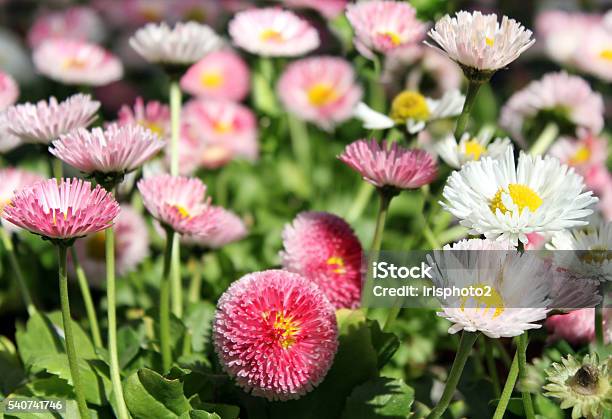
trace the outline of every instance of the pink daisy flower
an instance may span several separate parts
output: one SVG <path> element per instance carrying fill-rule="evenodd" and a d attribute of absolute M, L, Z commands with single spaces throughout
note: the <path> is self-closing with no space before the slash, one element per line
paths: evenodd
<path fill-rule="evenodd" d="M 19 88 L 15 80 L 8 74 L 0 71 L 0 111 L 4 110 L 16 102 L 19 95 Z"/>
<path fill-rule="evenodd" d="M 575 57 L 576 66 L 581 70 L 587 73 L 595 76 L 607 82 L 612 82 L 612 29 L 608 29 L 603 27 L 592 28 L 586 34 L 584 41 L 576 52 Z"/>
<path fill-rule="evenodd" d="M 17 192 L 9 204 L 4 207 L 2 217 L 6 220 L 33 233 L 55 241 L 68 241 L 103 230 L 111 226 L 120 209 L 113 196 L 98 185 L 93 189 L 91 183 L 78 179 L 69 179 L 63 179 L 58 183 L 55 179 L 51 179 L 36 183 Z"/>
<path fill-rule="evenodd" d="M 0 153 L 5 153 L 15 148 L 21 144 L 20 138 L 13 134 L 9 129 L 9 121 L 7 116 L 7 112 L 0 111 Z"/>
<path fill-rule="evenodd" d="M 323 380 L 333 362 L 338 344 L 338 332 L 334 308 L 315 284 L 296 274 L 280 270 L 270 270 L 246 275 L 232 284 L 219 300 L 213 326 L 213 338 L 216 352 L 224 369 L 245 391 L 270 400 L 280 400 L 297 399 L 311 390 Z"/>
<path fill-rule="evenodd" d="M 276 8 L 264 8 L 243 11 L 236 14 L 229 24 L 229 32 L 234 43 L 241 48 L 251 53 L 264 56 L 280 56 L 293 57 L 305 54 L 319 47 L 320 42 L 318 32 L 308 22 L 289 11 Z"/>
<path fill-rule="evenodd" d="M 333 19 L 343 13 L 348 1 L 349 0 L 282 0 L 288 7 L 295 8 L 310 8 L 315 10 L 327 19 Z"/>
<path fill-rule="evenodd" d="M 357 308 L 360 302 L 361 288 L 362 261 L 363 251 L 360 242 L 347 222 L 336 215 L 324 212 L 301 212 L 291 224 L 286 225 L 282 233 L 284 250 L 280 254 L 284 268 L 290 271 L 295 272 L 316 283 L 336 309 L 345 308 Z"/>
<path fill-rule="evenodd" d="M 7 127 L 8 131 L 20 138 L 23 142 L 47 144 L 61 135 L 66 134 L 74 129 L 88 127 L 95 119 L 100 103 L 92 100 L 89 95 L 77 94 L 59 103 L 56 98 L 52 97 L 47 101 L 40 101 L 35 104 L 28 103 L 16 105 L 6 110 L 8 122 Z"/>
<path fill-rule="evenodd" d="M 83 41 L 63 38 L 46 40 L 34 50 L 33 57 L 34 64 L 40 73 L 60 83 L 82 85 L 101 86 L 121 79 L 123 75 L 123 66 L 118 58 L 100 46 Z"/>
<path fill-rule="evenodd" d="M 100 17 L 94 9 L 83 6 L 75 6 L 64 10 L 45 13 L 37 18 L 29 29 L 27 36 L 28 43 L 31 48 L 36 48 L 45 41 L 52 38 L 69 38 L 83 41 L 98 42 L 102 40 L 105 34 L 104 25 Z"/>
<path fill-rule="evenodd" d="M 331 128 L 338 123 L 345 121 L 351 117 L 362 96 L 362 89 L 356 84 L 354 71 L 350 63 L 343 59 L 334 57 L 313 57 L 299 60 L 288 65 L 279 80 L 277 89 L 279 97 L 287 109 L 301 118 L 314 123 L 324 128 Z"/>
<path fill-rule="evenodd" d="M 388 146 L 386 140 L 379 144 L 375 139 L 369 140 L 359 140 L 349 144 L 338 158 L 363 176 L 364 180 L 380 188 L 391 187 L 399 189 L 414 189 L 430 183 L 437 177 L 437 165 L 435 159 L 425 151 L 416 149 L 412 150 L 400 147 L 396 142 Z"/>
<path fill-rule="evenodd" d="M 198 236 L 210 234 L 216 229 L 219 211 L 216 207 L 212 207 L 209 203 L 210 199 L 206 199 L 206 186 L 197 178 L 178 177 L 162 174 L 139 180 L 137 185 L 143 199 L 144 205 L 151 215 L 166 228 L 170 228 L 177 233 Z"/>
<path fill-rule="evenodd" d="M 240 217 L 234 213 L 221 207 L 214 207 L 218 212 L 216 218 L 217 228 L 206 235 L 196 236 L 192 236 L 188 235 L 182 236 L 181 241 L 186 244 L 190 244 L 209 249 L 217 249 L 231 243 L 243 239 L 248 233 L 246 226 Z"/>
<path fill-rule="evenodd" d="M 115 236 L 115 254 L 116 270 L 118 275 L 124 275 L 134 270 L 149 254 L 149 237 L 146 223 L 142 216 L 128 205 L 122 205 L 121 211 L 116 220 L 113 228 Z M 100 231 L 77 241 L 75 246 L 79 260 L 87 275 L 88 280 L 94 285 L 100 286 L 105 279 L 106 270 L 105 247 L 105 233 Z"/>
<path fill-rule="evenodd" d="M 573 139 L 565 137 L 559 138 L 551 147 L 548 154 L 559 159 L 562 163 L 575 168 L 578 173 L 584 177 L 587 188 L 596 191 L 601 190 L 602 183 L 606 183 L 607 171 L 605 164 L 607 157 L 607 139 L 597 137 L 586 131 L 580 139 Z"/>
<path fill-rule="evenodd" d="M 15 193 L 15 192 L 44 180 L 43 177 L 35 173 L 16 168 L 9 167 L 7 168 L 0 169 L 0 217 L 5 206 L 10 204 Z M 17 229 L 14 225 L 9 223 L 2 219 L 2 225 L 10 231 Z"/>
<path fill-rule="evenodd" d="M 355 32 L 354 43 L 359 52 L 367 58 L 372 58 L 374 52 L 386 54 L 395 49 L 418 43 L 424 38 L 426 26 L 417 19 L 415 9 L 407 3 L 383 0 L 365 1 L 348 5 L 346 15 Z"/>
<path fill-rule="evenodd" d="M 83 128 L 79 128 L 67 134 L 52 142 L 49 152 L 57 158 L 87 174 L 124 174 L 134 170 L 153 157 L 165 146 L 165 142 L 161 140 L 151 131 L 138 125 L 128 125 L 120 126 L 112 124 L 105 129 L 97 127 L 90 131 Z"/>
<path fill-rule="evenodd" d="M 565 314 L 553 315 L 546 319 L 545 325 L 549 332 L 548 341 L 565 340 L 575 345 L 584 344 L 594 341 L 595 336 L 594 323 L 595 312 L 594 308 L 584 308 Z M 612 309 L 604 309 L 604 331 L 606 331 L 604 338 L 606 342 L 612 342 L 612 327 L 605 327 L 612 322 Z"/>
<path fill-rule="evenodd" d="M 123 105 L 119 111 L 118 116 L 118 125 L 136 124 L 148 129 L 163 139 L 167 138 L 170 134 L 170 110 L 168 106 L 158 101 L 149 101 L 145 104 L 142 98 L 138 97 L 133 107 Z"/>
<path fill-rule="evenodd" d="M 188 69 L 186 73 L 181 79 L 180 83 L 183 90 L 197 97 L 233 101 L 242 101 L 248 94 L 250 87 L 250 77 L 249 68 L 241 57 L 231 50 L 223 50 L 210 53 Z"/>

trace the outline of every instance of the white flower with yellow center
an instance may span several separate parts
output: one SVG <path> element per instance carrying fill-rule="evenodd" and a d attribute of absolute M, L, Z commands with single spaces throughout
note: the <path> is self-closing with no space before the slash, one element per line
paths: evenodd
<path fill-rule="evenodd" d="M 489 156 L 493 158 L 498 158 L 505 155 L 506 149 L 511 146 L 511 142 L 509 138 L 495 138 L 491 144 L 493 134 L 492 130 L 484 130 L 477 136 L 473 137 L 468 133 L 464 133 L 459 141 L 451 134 L 436 144 L 435 149 L 441 159 L 451 167 L 458 169 L 466 163 L 470 161 L 477 161 L 482 157 Z"/>
<path fill-rule="evenodd" d="M 531 156 L 521 152 L 517 163 L 515 163 L 512 147 L 508 147 L 504 157 L 499 159 L 485 157 L 478 161 L 466 163 L 460 170 L 452 173 L 449 177 L 443 193 L 446 202 L 441 203 L 444 208 L 460 219 L 461 224 L 469 228 L 471 234 L 481 234 L 490 239 L 509 240 L 516 245 L 519 239 L 524 244 L 528 243 L 527 233 L 550 233 L 587 224 L 583 219 L 593 212 L 589 207 L 599 200 L 589 191 L 584 191 L 585 185 L 582 177 L 572 169 L 551 157 Z"/>
<path fill-rule="evenodd" d="M 453 334 L 463 330 L 470 332 L 479 331 L 491 338 L 509 337 L 518 336 L 527 330 L 542 327 L 537 322 L 545 319 L 548 312 L 550 285 L 555 272 L 539 258 L 530 253 L 519 254 L 508 242 L 499 242 L 477 239 L 472 239 L 445 246 L 441 251 L 434 251 L 433 257 L 428 256 L 429 265 L 433 267 L 432 274 L 434 286 L 449 290 L 458 289 L 465 290 L 466 296 L 455 295 L 441 300 L 442 310 L 437 314 L 452 322 L 449 333 Z"/>
<path fill-rule="evenodd" d="M 424 129 L 427 123 L 437 120 L 452 117 L 460 114 L 466 98 L 457 90 L 452 90 L 447 92 L 439 99 L 428 98 L 415 91 L 405 91 L 396 96 L 392 103 L 390 116 L 375 111 L 362 102 L 354 109 L 354 117 L 363 121 L 364 128 L 369 129 L 389 129 L 397 124 L 406 126 L 407 131 L 411 134 L 415 134 Z"/>

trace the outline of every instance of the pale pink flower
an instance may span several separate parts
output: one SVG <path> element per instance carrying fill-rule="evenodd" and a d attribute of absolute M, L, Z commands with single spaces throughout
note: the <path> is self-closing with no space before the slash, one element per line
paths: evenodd
<path fill-rule="evenodd" d="M 372 58 L 375 52 L 386 54 L 393 50 L 418 43 L 423 39 L 425 32 L 425 25 L 417 19 L 415 9 L 408 3 L 385 0 L 371 0 L 348 5 L 346 15 L 355 33 L 354 43 L 359 52 L 367 58 Z"/>
<path fill-rule="evenodd" d="M 12 105 L 16 102 L 19 95 L 19 88 L 15 80 L 8 74 L 0 71 L 0 111 L 3 111 L 7 108 Z"/>
<path fill-rule="evenodd" d="M 584 41 L 576 52 L 574 60 L 578 69 L 595 76 L 607 82 L 612 82 L 612 29 L 607 29 L 602 27 L 594 28 L 587 32 Z"/>
<path fill-rule="evenodd" d="M 525 250 L 538 250 L 542 249 L 548 240 L 546 235 L 536 232 L 526 234 L 528 242 L 524 245 Z"/>
<path fill-rule="evenodd" d="M 101 86 L 118 80 L 123 77 L 123 67 L 120 60 L 111 53 L 98 45 L 78 40 L 60 38 L 46 40 L 35 49 L 33 55 L 34 64 L 40 73 L 56 81 L 67 84 Z"/>
<path fill-rule="evenodd" d="M 608 184 L 599 195 L 600 199 L 598 206 L 601 213 L 603 217 L 606 221 L 612 221 L 612 176 L 610 176 Z"/>
<path fill-rule="evenodd" d="M 251 53 L 264 56 L 282 56 L 293 57 L 305 54 L 319 47 L 320 42 L 318 32 L 308 22 L 289 11 L 276 8 L 265 8 L 248 10 L 237 13 L 229 23 L 229 32 L 234 43 L 241 48 Z"/>
<path fill-rule="evenodd" d="M 137 185 L 143 199 L 144 205 L 151 215 L 166 228 L 170 228 L 180 234 L 186 234 L 198 236 L 210 234 L 217 228 L 216 220 L 219 213 L 219 209 L 209 204 L 210 199 L 206 199 L 206 186 L 197 178 L 176 177 L 165 174 L 140 179 Z"/>
<path fill-rule="evenodd" d="M 52 142 L 49 152 L 57 158 L 87 174 L 124 174 L 134 170 L 156 155 L 165 146 L 165 142 L 161 140 L 152 131 L 135 124 L 120 126 L 113 124 L 104 129 L 97 127 L 89 131 L 83 128 L 77 129 Z"/>
<path fill-rule="evenodd" d="M 569 313 L 550 316 L 546 321 L 545 325 L 549 333 L 548 341 L 564 340 L 576 345 L 589 343 L 594 341 L 595 335 L 594 322 L 595 312 L 594 308 L 584 308 Z M 605 342 L 612 342 L 612 327 L 609 326 L 612 321 L 612 309 L 604 309 L 604 320 Z"/>
<path fill-rule="evenodd" d="M 333 362 L 338 345 L 338 332 L 334 308 L 315 284 L 297 274 L 278 269 L 248 274 L 232 284 L 219 300 L 213 326 L 213 335 L 215 350 L 224 369 L 246 392 L 271 400 L 297 399 L 313 389 L 323 380 Z"/>
<path fill-rule="evenodd" d="M 21 139 L 10 131 L 9 130 L 9 120 L 6 111 L 0 111 L 0 153 L 4 153 L 8 152 L 17 147 L 21 144 Z"/>
<path fill-rule="evenodd" d="M 380 188 L 391 187 L 399 189 L 414 189 L 430 183 L 437 177 L 437 164 L 433 157 L 423 150 L 402 148 L 395 142 L 389 146 L 385 140 L 379 144 L 375 139 L 369 140 L 359 140 L 347 145 L 344 151 L 338 158 L 361 175 L 364 180 Z"/>
<path fill-rule="evenodd" d="M 242 101 L 248 94 L 250 87 L 250 77 L 249 68 L 241 57 L 231 50 L 221 50 L 209 54 L 188 69 L 184 76 L 181 79 L 181 86 L 183 90 L 197 97 L 234 101 Z"/>
<path fill-rule="evenodd" d="M 603 128 L 604 103 L 600 94 L 593 91 L 585 80 L 577 76 L 570 75 L 565 72 L 547 73 L 539 80 L 533 81 L 524 88 L 513 94 L 501 110 L 500 124 L 510 132 L 514 137 L 522 138 L 523 134 L 522 129 L 526 120 L 536 118 L 540 112 L 545 111 L 557 112 L 578 129 L 583 128 L 597 135 Z"/>
<path fill-rule="evenodd" d="M 111 226 L 120 209 L 113 196 L 98 185 L 93 189 L 90 183 L 79 179 L 68 179 L 57 180 L 51 179 L 36 183 L 17 192 L 9 204 L 5 206 L 2 216 L 5 220 L 31 232 L 52 240 L 63 241 L 68 241 L 103 230 Z"/>
<path fill-rule="evenodd" d="M 335 308 L 355 308 L 359 306 L 361 293 L 362 263 L 363 250 L 361 244 L 349 224 L 343 219 L 333 214 L 322 212 L 301 212 L 291 224 L 287 224 L 282 232 L 284 250 L 280 254 L 284 268 L 302 275 L 317 284 Z"/>
<path fill-rule="evenodd" d="M 163 139 L 169 138 L 170 132 L 170 110 L 168 106 L 158 101 L 149 101 L 145 103 L 141 97 L 138 97 L 133 107 L 123 105 L 119 111 L 118 116 L 118 125 L 137 124 L 148 129 Z"/>
<path fill-rule="evenodd" d="M 301 59 L 288 65 L 279 80 L 277 89 L 280 99 L 286 108 L 300 118 L 314 123 L 325 129 L 329 129 L 351 117 L 362 96 L 362 90 L 356 82 L 353 67 L 343 58 L 331 57 L 313 57 Z"/>
<path fill-rule="evenodd" d="M 44 178 L 39 174 L 16 168 L 9 167 L 7 168 L 0 169 L 0 217 L 5 206 L 11 203 L 13 197 L 16 191 L 18 191 L 28 186 L 44 180 Z M 7 222 L 3 219 L 1 219 L 3 227 L 7 228 L 9 231 L 13 231 L 17 228 L 12 224 Z"/>
<path fill-rule="evenodd" d="M 61 102 L 54 97 L 50 97 L 48 101 L 40 101 L 35 104 L 29 103 L 16 105 L 6 110 L 7 124 L 8 131 L 20 138 L 23 142 L 47 144 L 60 136 L 78 128 L 85 128 L 95 120 L 100 103 L 92 100 L 90 95 L 76 94 Z"/>
<path fill-rule="evenodd" d="M 124 275 L 134 270 L 149 254 L 149 237 L 146 223 L 141 215 L 128 205 L 122 205 L 120 213 L 116 219 L 113 227 L 115 238 L 115 255 L 116 271 L 118 275 Z M 105 245 L 105 232 L 100 231 L 76 242 L 75 247 L 80 262 L 91 284 L 98 286 L 102 284 L 105 278 L 106 270 Z"/>
<path fill-rule="evenodd" d="M 333 19 L 342 14 L 349 0 L 282 0 L 288 7 L 295 8 L 310 8 L 315 10 L 327 19 Z"/>
<path fill-rule="evenodd" d="M 75 6 L 64 10 L 48 12 L 38 17 L 29 29 L 27 36 L 28 43 L 31 48 L 36 48 L 45 41 L 52 38 L 67 38 L 92 42 L 99 42 L 103 39 L 105 32 L 104 25 L 101 18 L 94 9 L 84 6 Z"/>
<path fill-rule="evenodd" d="M 215 207 L 218 211 L 216 218 L 217 228 L 206 235 L 196 236 L 186 235 L 181 237 L 181 242 L 209 249 L 218 249 L 228 244 L 241 240 L 247 235 L 248 231 L 244 223 L 240 217 L 234 213 L 221 207 Z"/>

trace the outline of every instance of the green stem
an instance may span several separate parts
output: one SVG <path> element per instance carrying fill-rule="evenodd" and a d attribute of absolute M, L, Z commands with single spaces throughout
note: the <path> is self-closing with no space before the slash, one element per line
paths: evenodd
<path fill-rule="evenodd" d="M 53 175 L 58 181 L 62 179 L 63 173 L 63 165 L 62 161 L 56 158 L 51 157 L 53 161 L 52 163 L 52 167 Z"/>
<path fill-rule="evenodd" d="M 205 257 L 202 257 L 202 261 L 192 260 L 192 275 L 188 295 L 188 303 L 196 303 L 200 300 L 202 280 L 202 270 L 199 265 L 204 263 Z"/>
<path fill-rule="evenodd" d="M 521 383 L 525 380 L 527 372 L 526 369 L 527 362 L 526 359 L 526 353 L 528 342 L 528 332 L 526 331 L 518 337 L 517 342 L 517 350 L 519 370 L 519 383 Z M 523 389 L 521 391 L 523 403 L 525 414 L 527 419 L 535 419 L 535 415 L 530 393 Z"/>
<path fill-rule="evenodd" d="M 23 299 L 29 315 L 31 316 L 37 312 L 37 310 L 33 302 L 24 276 L 18 261 L 10 235 L 0 223 L 0 233 L 3 245 L 7 252 L 9 260 L 15 274 L 20 290 Z"/>
<path fill-rule="evenodd" d="M 381 57 L 375 56 L 373 59 L 373 75 L 370 79 L 370 102 L 373 110 L 384 113 L 386 110 L 386 96 L 383 85 L 380 81 L 382 69 Z"/>
<path fill-rule="evenodd" d="M 515 355 L 508 373 L 507 379 L 502 392 L 501 396 L 494 414 L 493 419 L 503 419 L 504 415 L 513 391 L 517 380 L 519 371 L 518 362 L 518 357 L 519 356 Z"/>
<path fill-rule="evenodd" d="M 179 172 L 179 149 L 181 104 L 182 100 L 180 87 L 177 78 L 170 81 L 170 100 L 171 122 L 171 166 L 170 171 L 172 176 L 178 176 Z M 179 319 L 182 315 L 182 293 L 180 255 L 180 248 L 178 235 L 173 235 L 174 245 L 172 255 L 172 275 L 171 279 L 172 283 L 172 311 Z"/>
<path fill-rule="evenodd" d="M 311 157 L 310 142 L 307 125 L 304 121 L 291 114 L 288 114 L 288 123 L 293 151 L 295 157 L 305 176 L 309 178 L 311 174 Z"/>
<path fill-rule="evenodd" d="M 534 143 L 529 151 L 532 156 L 544 154 L 555 140 L 559 133 L 559 128 L 555 123 L 551 122 L 546 125 L 546 126 Z"/>
<path fill-rule="evenodd" d="M 378 254 L 381 248 L 382 241 L 386 219 L 390 203 L 393 195 L 380 190 L 379 192 L 380 196 L 380 203 L 377 217 L 375 230 L 370 250 L 371 255 Z"/>
<path fill-rule="evenodd" d="M 80 379 L 79 369 L 73 335 L 72 329 L 68 290 L 67 265 L 67 248 L 62 245 L 58 245 L 59 263 L 59 279 L 60 297 L 62 317 L 64 330 L 66 349 L 69 365 L 70 372 L 77 401 L 78 408 L 81 418 L 90 418 L 86 401 Z"/>
<path fill-rule="evenodd" d="M 457 120 L 454 136 L 458 140 L 465 131 L 469 119 L 469 115 L 473 106 L 478 92 L 483 83 L 482 81 L 469 80 L 468 89 L 466 93 L 466 97 L 464 105 L 461 113 Z"/>
<path fill-rule="evenodd" d="M 160 315 L 160 342 L 162 357 L 162 363 L 164 372 L 168 371 L 172 364 L 172 357 L 170 341 L 170 303 L 169 299 L 170 287 L 171 261 L 173 250 L 173 232 L 169 229 L 166 230 L 166 247 L 164 255 L 164 265 L 160 288 L 160 300 L 159 305 Z"/>
<path fill-rule="evenodd" d="M 493 346 L 489 339 L 485 336 L 483 336 L 483 341 L 484 345 L 487 367 L 492 382 L 495 395 L 498 399 L 500 396 L 500 385 L 499 378 L 495 361 L 493 351 Z"/>
<path fill-rule="evenodd" d="M 603 316 L 603 309 L 602 304 L 595 307 L 595 318 L 594 320 L 596 344 L 598 348 L 604 348 L 604 339 Z"/>
<path fill-rule="evenodd" d="M 464 367 L 473 346 L 478 337 L 478 333 L 468 332 L 463 331 L 462 334 L 457 353 L 449 374 L 442 396 L 437 404 L 427 417 L 427 419 L 436 419 L 441 417 L 444 413 L 449 405 L 455 391 Z"/>
<path fill-rule="evenodd" d="M 172 313 L 178 318 L 182 318 L 183 306 L 183 293 L 180 258 L 180 236 L 174 232 L 172 236 L 173 244 L 171 266 L 171 284 L 172 290 L 171 294 L 172 300 Z"/>
<path fill-rule="evenodd" d="M 113 392 L 115 396 L 117 408 L 117 412 L 120 419 L 128 419 L 128 414 L 123 395 L 118 357 L 117 338 L 116 305 L 115 256 L 114 234 L 113 227 L 106 228 L 105 244 L 107 296 L 108 334 L 108 346 L 110 362 L 110 369 Z"/>
<path fill-rule="evenodd" d="M 103 346 L 101 335 L 93 302 L 85 272 L 78 259 L 78 256 L 74 246 L 71 249 L 71 255 L 78 281 L 89 322 L 93 343 L 98 348 L 102 348 Z"/>

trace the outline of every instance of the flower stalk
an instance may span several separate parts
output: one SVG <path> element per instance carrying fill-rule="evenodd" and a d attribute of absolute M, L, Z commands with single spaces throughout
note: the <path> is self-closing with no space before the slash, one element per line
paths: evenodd
<path fill-rule="evenodd" d="M 486 81 L 482 81 L 477 79 L 469 79 L 469 83 L 463 108 L 461 113 L 457 120 L 456 127 L 454 133 L 455 138 L 460 138 L 463 133 L 465 132 L 469 118 L 469 115 L 473 107 L 478 92 L 480 88 Z"/>
<path fill-rule="evenodd" d="M 170 84 L 170 101 L 171 123 L 171 164 L 170 171 L 172 176 L 178 176 L 179 172 L 179 148 L 180 126 L 180 117 L 182 97 L 178 78 L 172 77 Z M 173 245 L 171 257 L 172 265 L 171 271 L 172 275 L 171 279 L 172 283 L 172 313 L 179 318 L 182 317 L 183 299 L 183 293 L 181 279 L 180 250 L 179 237 L 174 232 L 168 236 L 168 240 L 173 241 Z"/>
<path fill-rule="evenodd" d="M 526 357 L 526 353 L 528 342 L 528 332 L 526 331 L 517 338 L 517 349 L 519 372 L 519 383 L 523 381 L 526 377 L 527 372 L 526 368 L 527 364 Z M 530 393 L 526 390 L 521 390 L 522 397 L 525 414 L 527 419 L 535 419 L 535 415 Z"/>
<path fill-rule="evenodd" d="M 519 371 L 518 362 L 518 355 L 516 354 L 513 359 L 509 372 L 496 409 L 494 413 L 493 419 L 503 419 L 506 410 L 513 391 L 517 380 Z"/>
<path fill-rule="evenodd" d="M 73 245 L 71 248 L 71 255 L 79 285 L 81 292 L 87 315 L 93 342 L 96 348 L 102 348 L 103 346 L 101 335 L 93 301 L 90 291 L 89 286 L 85 272 L 79 261 L 76 250 Z"/>
<path fill-rule="evenodd" d="M 164 254 L 164 262 L 160 288 L 159 316 L 160 320 L 160 342 L 162 357 L 162 364 L 164 372 L 169 370 L 172 364 L 172 355 L 170 341 L 170 300 L 169 296 L 170 290 L 171 261 L 174 247 L 173 233 L 170 229 L 166 229 L 166 248 Z"/>
<path fill-rule="evenodd" d="M 594 317 L 595 325 L 594 323 L 595 329 L 595 342 L 598 348 L 604 348 L 604 338 L 603 315 L 603 311 L 602 304 L 599 305 L 595 307 L 595 319 Z"/>
<path fill-rule="evenodd" d="M 18 260 L 15 251 L 13 243 L 9 234 L 4 227 L 0 225 L 0 234 L 3 245 L 9 257 L 9 261 L 17 279 L 17 280 L 23 300 L 29 315 L 31 316 L 37 312 L 37 310 L 34 304 Z"/>

